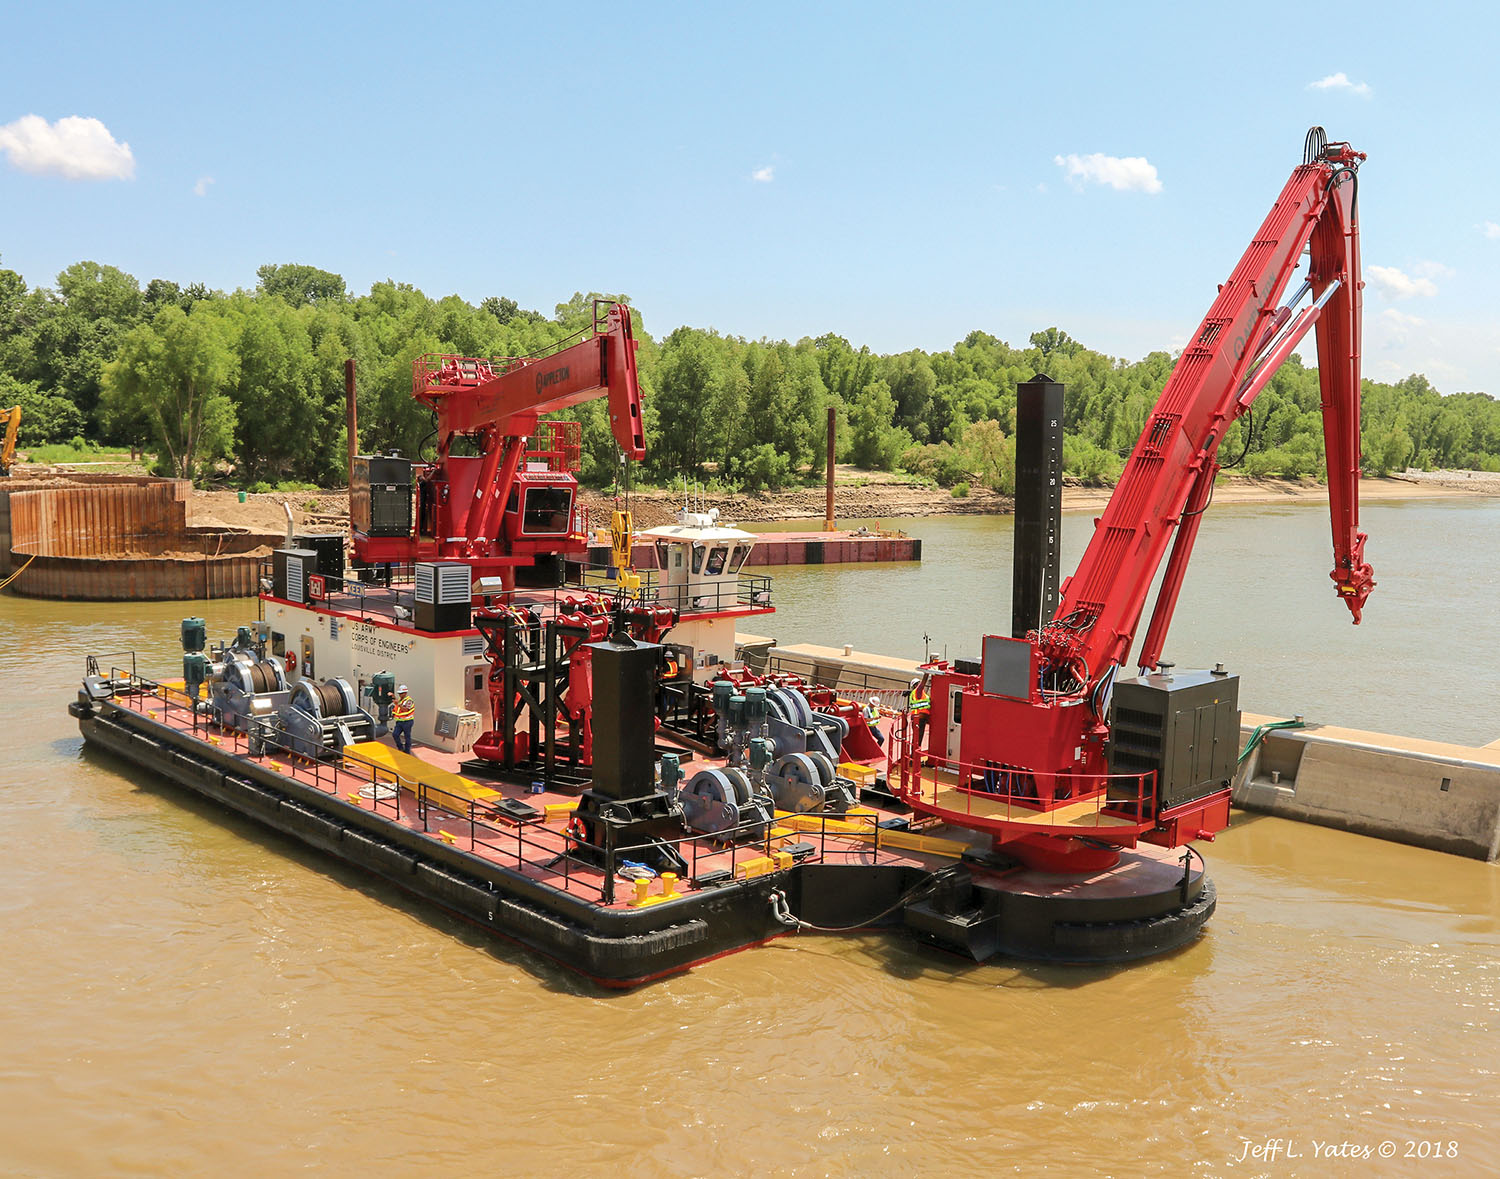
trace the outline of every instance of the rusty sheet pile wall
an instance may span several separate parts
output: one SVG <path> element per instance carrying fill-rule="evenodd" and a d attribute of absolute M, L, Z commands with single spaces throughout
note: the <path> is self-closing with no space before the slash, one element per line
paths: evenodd
<path fill-rule="evenodd" d="M 25 491 L 11 495 L 12 548 L 19 552 L 64 557 L 103 557 L 130 554 L 151 555 L 177 548 L 187 532 L 186 503 L 174 486 L 157 484 L 145 486 L 105 486 Z"/>
<path fill-rule="evenodd" d="M 5 560 L 4 576 L 24 568 L 10 588 L 26 596 L 86 600 L 168 600 L 251 596 L 258 591 L 259 561 L 276 538 L 231 529 L 190 527 L 186 521 L 190 481 L 86 476 L 55 486 L 15 488 L 0 493 L 0 542 Z"/>

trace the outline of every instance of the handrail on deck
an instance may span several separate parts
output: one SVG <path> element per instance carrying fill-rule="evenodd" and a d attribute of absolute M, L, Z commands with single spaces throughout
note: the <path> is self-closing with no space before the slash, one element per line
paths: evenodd
<path fill-rule="evenodd" d="M 890 737 L 890 765 L 897 771 L 890 782 L 894 795 L 911 805 L 944 815 L 1042 827 L 1065 828 L 1071 832 L 1116 831 L 1133 823 L 1145 829 L 1155 824 L 1157 793 L 1156 770 L 1126 773 L 1074 773 L 1037 771 L 994 763 L 974 763 L 934 756 L 908 740 L 909 713 L 900 713 Z M 1092 822 L 1088 811 L 1078 813 L 1081 804 L 1092 808 Z"/>
<path fill-rule="evenodd" d="M 698 877 L 700 861 L 727 853 L 732 877 L 745 860 L 779 852 L 775 820 L 768 824 L 750 821 L 714 839 L 691 831 L 679 837 L 624 845 L 597 845 L 539 822 L 514 821 L 498 814 L 490 804 L 459 796 L 380 766 L 354 752 L 340 751 L 330 759 L 306 757 L 289 744 L 274 718 L 252 718 L 250 732 L 226 726 L 200 703 L 196 708 L 186 692 L 112 665 L 109 677 L 119 704 L 145 714 L 148 700 L 160 700 L 165 715 L 175 710 L 188 715 L 192 735 L 215 744 L 228 743 L 230 753 L 257 761 L 270 761 L 271 767 L 336 798 L 351 783 L 339 781 L 340 772 L 368 785 L 343 800 L 399 822 L 402 817 L 401 792 L 412 797 L 423 833 L 432 835 L 435 827 L 457 841 L 465 836 L 471 852 L 480 846 L 510 860 L 499 865 L 563 875 L 562 892 L 595 896 L 607 905 L 615 902 L 617 873 L 624 860 L 662 846 L 676 848 L 691 865 L 690 882 Z M 882 847 L 878 816 L 825 814 L 801 817 L 819 819 L 817 853 L 821 859 L 893 856 L 897 853 Z M 829 846 L 841 834 L 828 824 L 868 821 L 872 830 L 869 842 Z M 608 870 L 580 864 L 569 850 L 575 845 L 598 854 Z M 554 841 L 548 844 L 527 833 L 529 828 L 541 826 Z M 603 879 L 578 878 L 579 867 L 590 867 Z M 451 820 L 468 827 L 456 834 L 446 827 Z M 804 838 L 816 833 L 801 829 L 793 833 Z M 451 806 L 434 801 L 435 795 L 451 802 Z"/>

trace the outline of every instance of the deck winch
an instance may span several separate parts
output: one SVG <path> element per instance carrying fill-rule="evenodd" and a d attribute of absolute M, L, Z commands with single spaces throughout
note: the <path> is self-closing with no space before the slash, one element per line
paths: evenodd
<path fill-rule="evenodd" d="M 775 804 L 770 795 L 754 791 L 748 776 L 737 767 L 703 769 L 683 786 L 678 796 L 685 827 L 695 833 L 715 836 L 727 841 L 735 839 L 754 841 L 763 840 L 774 818 Z"/>
<path fill-rule="evenodd" d="M 292 690 L 287 706 L 281 710 L 280 717 L 288 746 L 297 753 L 316 758 L 336 753 L 357 741 L 370 740 L 382 734 L 383 726 L 377 726 L 374 716 L 360 707 L 355 690 L 346 679 L 335 678 L 323 681 L 300 680 Z"/>

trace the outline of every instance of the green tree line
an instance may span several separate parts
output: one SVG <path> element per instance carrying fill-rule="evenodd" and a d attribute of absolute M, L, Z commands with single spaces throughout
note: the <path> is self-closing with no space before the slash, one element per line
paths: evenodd
<path fill-rule="evenodd" d="M 84 260 L 59 273 L 54 287 L 29 288 L 18 273 L 0 268 L 0 406 L 22 406 L 22 446 L 71 441 L 135 446 L 154 452 L 161 472 L 224 478 L 243 486 L 293 481 L 331 485 L 346 480 L 343 362 L 356 358 L 362 448 L 431 454 L 433 416 L 411 397 L 411 361 L 426 352 L 523 357 L 552 346 L 592 323 L 592 295 L 577 294 L 545 316 L 498 295 L 474 305 L 454 295 L 434 300 L 409 284 L 386 280 L 355 296 L 339 275 L 300 263 L 261 266 L 254 289 L 226 293 L 158 278 L 145 284 L 117 268 Z M 976 330 L 946 351 L 880 355 L 833 334 L 788 341 L 752 340 L 684 326 L 654 341 L 635 312 L 648 453 L 642 475 L 654 482 L 704 481 L 753 491 L 816 477 L 826 450 L 827 411 L 835 410 L 838 459 L 869 469 L 902 469 L 947 487 L 976 482 L 1006 493 L 1013 489 L 1016 386 L 1039 372 L 1067 385 L 1065 470 L 1089 482 L 1116 478 L 1174 364 L 1166 351 L 1130 363 L 1089 349 L 1055 327 L 1035 332 L 1021 348 Z M 1374 475 L 1412 466 L 1500 470 L 1500 404 L 1484 392 L 1441 394 L 1416 373 L 1394 384 L 1363 382 L 1363 469 Z M 1323 477 L 1322 426 L 1317 372 L 1293 357 L 1225 440 L 1221 456 L 1252 474 Z M 602 401 L 568 411 L 584 423 L 584 482 L 604 487 L 621 473 Z"/>

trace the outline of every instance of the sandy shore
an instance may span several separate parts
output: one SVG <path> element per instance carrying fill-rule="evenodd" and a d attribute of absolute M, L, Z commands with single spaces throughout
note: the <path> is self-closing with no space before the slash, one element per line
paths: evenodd
<path fill-rule="evenodd" d="M 1013 500 L 981 489 L 957 500 L 946 490 L 916 486 L 889 475 L 841 470 L 835 486 L 837 519 L 852 521 L 883 520 L 953 514 L 1007 514 L 1013 510 Z M 190 523 L 238 527 L 279 534 L 286 530 L 284 503 L 291 507 L 297 529 L 330 530 L 347 518 L 347 493 L 340 491 L 252 494 L 241 504 L 233 491 L 195 491 L 189 509 Z M 1436 472 L 1360 481 L 1363 501 L 1500 495 L 1500 474 Z M 758 496 L 703 496 L 704 507 L 718 507 L 723 520 L 767 522 L 823 518 L 826 493 L 817 489 L 794 489 Z M 1215 488 L 1215 504 L 1326 503 L 1327 486 L 1308 480 L 1230 478 Z M 645 528 L 671 522 L 683 501 L 681 492 L 636 492 L 631 503 L 636 527 Z M 1067 485 L 1064 490 L 1064 510 L 1102 512 L 1114 489 Z M 591 527 L 607 527 L 615 502 L 612 498 L 585 490 L 580 499 L 589 510 Z"/>
<path fill-rule="evenodd" d="M 868 521 L 955 514 L 1007 514 L 1013 510 L 1013 500 L 981 488 L 960 499 L 943 489 L 913 485 L 897 475 L 839 467 L 836 473 L 836 516 L 841 521 Z M 195 490 L 189 505 L 189 524 L 238 528 L 280 536 L 286 531 L 288 506 L 297 530 L 323 531 L 347 526 L 348 492 L 335 490 L 245 495 L 232 491 Z M 1485 496 L 1500 497 L 1500 474 L 1461 471 L 1407 472 L 1399 477 L 1362 479 L 1360 496 L 1364 501 Z M 822 519 L 826 496 L 821 488 L 798 488 L 760 495 L 703 495 L 704 508 L 718 508 L 723 521 L 763 522 Z M 1310 480 L 1227 477 L 1215 488 L 1215 504 L 1272 504 L 1294 502 L 1326 503 L 1327 487 Z M 638 529 L 671 522 L 683 502 L 682 491 L 635 492 L 630 503 Z M 1064 489 L 1064 510 L 1102 512 L 1114 489 L 1107 487 L 1085 487 L 1069 480 Z M 579 498 L 589 512 L 591 527 L 607 527 L 615 499 L 585 490 Z M 44 481 L 43 473 L 20 470 L 8 489 L 23 490 L 28 483 Z"/>

